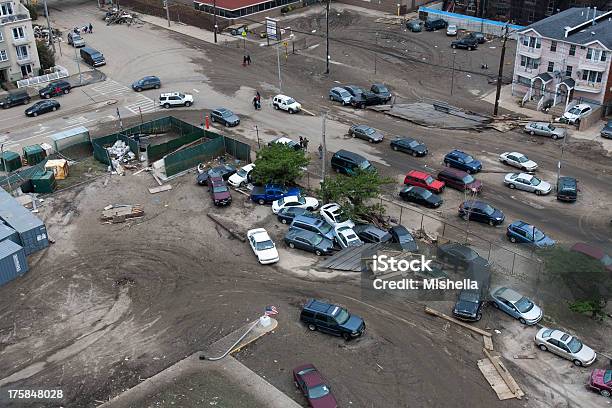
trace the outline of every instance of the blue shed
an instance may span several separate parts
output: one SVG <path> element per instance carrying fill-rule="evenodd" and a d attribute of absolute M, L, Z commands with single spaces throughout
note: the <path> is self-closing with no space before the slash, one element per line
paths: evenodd
<path fill-rule="evenodd" d="M 19 237 L 16 231 L 0 221 L 0 242 L 1 242 L 8 239 L 18 244 L 19 242 Z"/>
<path fill-rule="evenodd" d="M 19 237 L 18 244 L 22 246 L 25 252 L 26 256 L 43 249 L 49 245 L 46 228 L 44 224 L 41 220 L 20 204 L 7 192 L 0 188 L 0 220 L 16 231 Z"/>
<path fill-rule="evenodd" d="M 0 243 L 0 286 L 1 286 L 22 275 L 28 271 L 28 266 L 24 248 L 7 239 L 1 242 Z"/>

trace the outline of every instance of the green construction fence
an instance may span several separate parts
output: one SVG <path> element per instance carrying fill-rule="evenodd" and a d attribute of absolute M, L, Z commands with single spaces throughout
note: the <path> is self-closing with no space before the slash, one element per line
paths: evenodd
<path fill-rule="evenodd" d="M 112 146 L 117 140 L 121 140 L 125 142 L 130 148 L 130 149 L 134 154 L 138 155 L 139 151 L 139 143 L 132 139 L 124 136 L 123 132 L 97 138 L 92 140 L 93 153 L 95 159 L 107 165 L 111 165 L 111 160 L 108 152 L 105 148 Z"/>

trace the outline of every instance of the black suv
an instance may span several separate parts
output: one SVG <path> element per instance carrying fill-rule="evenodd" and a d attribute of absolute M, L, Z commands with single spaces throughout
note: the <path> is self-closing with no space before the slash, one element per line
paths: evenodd
<path fill-rule="evenodd" d="M 473 321 L 478 321 L 482 318 L 482 314 L 481 310 L 484 303 L 481 289 L 464 289 L 459 293 L 458 298 L 452 312 L 454 317 L 462 320 Z"/>
<path fill-rule="evenodd" d="M 441 19 L 437 19 L 433 20 L 429 20 L 425 22 L 425 30 L 428 31 L 435 31 L 439 29 L 443 29 L 447 27 L 448 23 L 445 20 Z"/>
<path fill-rule="evenodd" d="M 557 186 L 557 200 L 564 201 L 573 202 L 577 200 L 578 192 L 579 190 L 577 185 L 578 181 L 574 178 L 565 176 L 559 178 Z"/>
<path fill-rule="evenodd" d="M 451 46 L 453 49 L 460 48 L 469 50 L 469 51 L 477 49 L 478 45 L 478 39 L 473 37 L 468 36 L 451 42 Z"/>
<path fill-rule="evenodd" d="M 47 99 L 64 94 L 68 94 L 72 88 L 69 82 L 65 81 L 56 81 L 50 83 L 46 86 L 39 90 L 39 97 Z"/>
<path fill-rule="evenodd" d="M 357 94 L 351 98 L 351 105 L 356 108 L 360 108 L 362 109 L 366 107 L 366 106 L 370 106 L 383 104 L 387 101 L 382 96 L 373 92 L 365 91 Z"/>
<path fill-rule="evenodd" d="M 361 336 L 365 331 L 365 322 L 359 317 L 351 314 L 345 309 L 339 306 L 314 299 L 309 299 L 300 314 L 300 320 L 312 331 L 317 330 L 342 337 L 347 341 L 353 338 Z"/>
<path fill-rule="evenodd" d="M 26 91 L 17 91 L 9 94 L 0 99 L 0 106 L 5 109 L 18 105 L 25 105 L 30 102 L 31 98 Z"/>

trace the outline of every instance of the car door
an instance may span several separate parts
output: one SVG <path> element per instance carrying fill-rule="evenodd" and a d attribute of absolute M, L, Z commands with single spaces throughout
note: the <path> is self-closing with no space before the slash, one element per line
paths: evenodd
<path fill-rule="evenodd" d="M 315 324 L 317 327 L 319 331 L 330 333 L 329 322 L 328 324 L 327 316 L 323 314 L 319 313 L 318 312 L 315 316 Z"/>
<path fill-rule="evenodd" d="M 297 236 L 294 240 L 294 244 L 297 248 L 305 250 L 309 250 L 308 244 L 307 243 L 304 239 L 304 238 Z"/>
<path fill-rule="evenodd" d="M 476 221 L 482 222 L 483 220 L 483 215 L 480 209 L 476 208 L 472 208 L 467 210 L 470 211 L 470 219 Z"/>
<path fill-rule="evenodd" d="M 356 128 L 354 131 L 355 136 L 358 138 L 363 139 L 365 135 L 364 134 L 363 130 L 360 128 Z"/>
<path fill-rule="evenodd" d="M 550 339 L 546 342 L 548 343 L 547 345 L 549 349 L 552 353 L 556 354 L 564 358 L 568 358 L 568 356 L 569 350 L 566 349 L 564 344 L 559 341 L 555 339 Z"/>

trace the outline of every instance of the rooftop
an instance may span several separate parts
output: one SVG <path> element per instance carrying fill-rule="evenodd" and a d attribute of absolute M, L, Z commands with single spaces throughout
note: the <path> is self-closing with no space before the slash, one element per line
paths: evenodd
<path fill-rule="evenodd" d="M 0 219 L 2 220 L 12 228 L 20 233 L 26 232 L 36 227 L 42 226 L 44 225 L 42 221 L 28 210 L 17 202 L 11 195 L 1 188 L 0 189 Z"/>
<path fill-rule="evenodd" d="M 606 48 L 612 50 L 612 11 L 595 11 L 585 8 L 571 8 L 534 23 L 526 27 L 520 32 L 525 32 L 532 29 L 544 37 L 565 41 L 577 44 L 586 45 L 598 41 Z"/>

